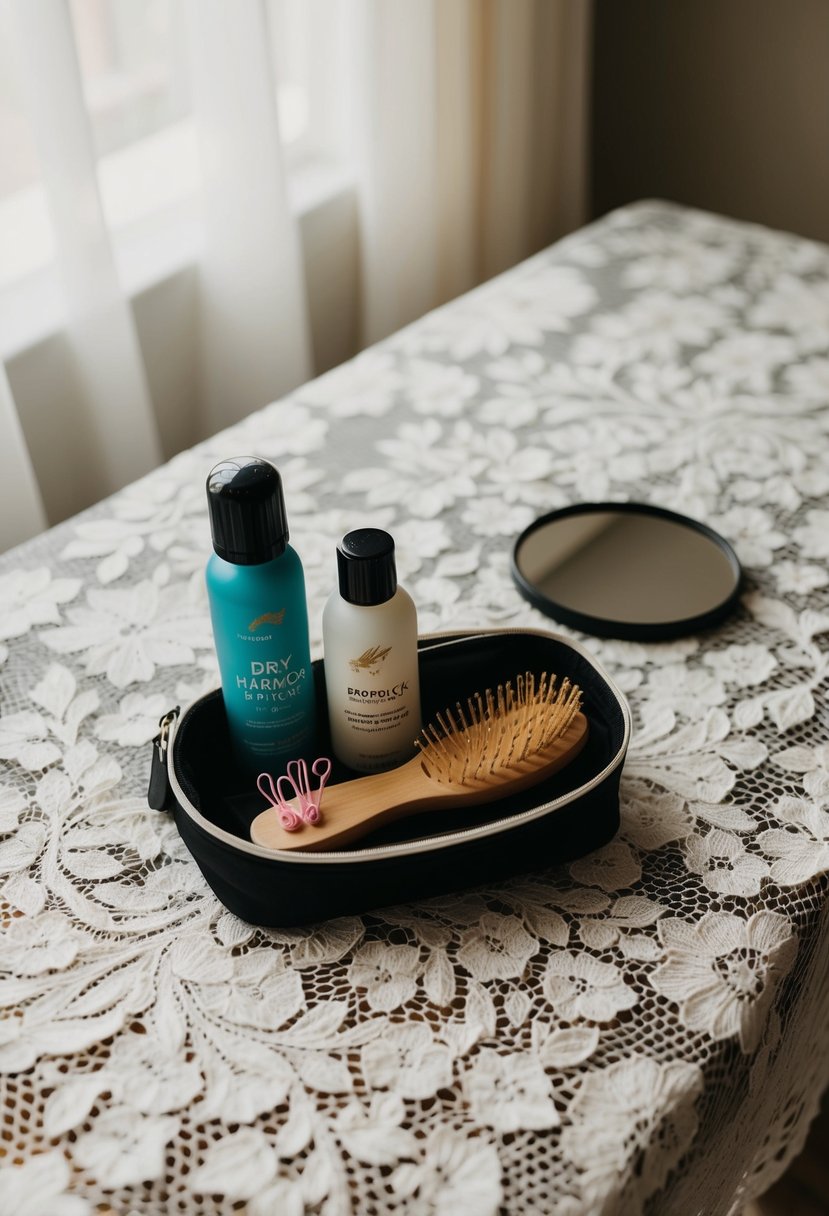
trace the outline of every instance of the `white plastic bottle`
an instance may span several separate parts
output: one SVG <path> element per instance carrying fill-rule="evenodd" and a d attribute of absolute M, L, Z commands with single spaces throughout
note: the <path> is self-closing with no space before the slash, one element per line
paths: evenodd
<path fill-rule="evenodd" d="M 328 600 L 323 613 L 324 666 L 333 750 L 340 761 L 356 771 L 368 773 L 387 770 L 405 762 L 415 754 L 414 742 L 421 729 L 416 608 L 410 596 L 397 582 L 393 538 L 383 530 L 367 528 L 348 532 L 337 548 L 339 588 Z"/>

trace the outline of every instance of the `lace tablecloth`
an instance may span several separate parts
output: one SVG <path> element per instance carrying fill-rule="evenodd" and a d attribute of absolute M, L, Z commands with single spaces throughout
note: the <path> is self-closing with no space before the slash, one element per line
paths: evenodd
<path fill-rule="evenodd" d="M 799 1148 L 827 1077 L 829 766 L 826 702 L 829 618 L 829 250 L 811 242 L 668 205 L 643 203 L 616 213 L 413 326 L 4 559 L 0 565 L 0 930 L 1 1216 L 171 1214 L 485 1216 L 730 1213 L 771 1184 Z M 239 922 L 210 893 L 167 817 L 145 806 L 150 739 L 162 712 L 217 682 L 201 571 L 209 551 L 203 479 L 216 458 L 250 452 L 274 459 L 284 475 L 293 539 L 305 563 L 317 647 L 321 607 L 334 579 L 334 543 L 346 529 L 370 523 L 391 529 L 398 542 L 401 575 L 419 603 L 421 629 L 548 622 L 520 599 L 507 576 L 510 541 L 535 514 L 579 499 L 638 499 L 692 514 L 732 539 L 748 572 L 742 604 L 732 620 L 705 635 L 661 645 L 587 641 L 630 698 L 636 728 L 622 782 L 623 824 L 618 838 L 594 855 L 505 885 L 282 933 Z"/>

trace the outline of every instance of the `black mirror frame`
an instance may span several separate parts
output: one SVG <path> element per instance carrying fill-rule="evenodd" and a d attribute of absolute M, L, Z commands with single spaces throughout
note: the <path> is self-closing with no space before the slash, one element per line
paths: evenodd
<path fill-rule="evenodd" d="M 633 641 L 665 641 L 705 630 L 720 622 L 733 610 L 739 598 L 743 581 L 743 571 L 734 549 L 727 541 L 709 526 L 666 508 L 632 502 L 584 502 L 552 511 L 536 519 L 522 531 L 514 543 L 511 553 L 511 572 L 513 580 L 523 597 L 547 616 L 567 626 L 595 636 Z M 543 526 L 565 517 L 610 511 L 657 517 L 695 530 L 717 545 L 727 558 L 734 575 L 734 587 L 729 595 L 709 611 L 694 616 L 666 622 L 641 624 L 596 617 L 562 606 L 543 594 L 523 576 L 518 565 L 518 554 L 524 541 Z"/>

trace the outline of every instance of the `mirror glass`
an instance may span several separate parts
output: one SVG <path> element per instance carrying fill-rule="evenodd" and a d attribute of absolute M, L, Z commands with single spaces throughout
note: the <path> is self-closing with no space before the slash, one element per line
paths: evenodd
<path fill-rule="evenodd" d="M 736 604 L 741 574 L 739 563 L 729 544 L 705 525 L 669 511 L 637 504 L 584 504 L 552 513 L 534 522 L 518 539 L 513 550 L 513 576 L 521 592 L 540 609 L 561 622 L 597 635 L 644 640 L 674 637 L 708 627 L 724 616 Z"/>

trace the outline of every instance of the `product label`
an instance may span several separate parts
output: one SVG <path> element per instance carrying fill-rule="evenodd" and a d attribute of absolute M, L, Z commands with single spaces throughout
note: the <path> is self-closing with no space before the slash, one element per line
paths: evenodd
<path fill-rule="evenodd" d="M 395 728 L 409 716 L 409 707 L 405 705 L 368 713 L 362 713 L 349 709 L 345 710 L 345 718 L 354 729 L 369 733 L 384 733 Z"/>
<path fill-rule="evenodd" d="M 391 646 L 384 647 L 377 645 L 367 649 L 359 656 L 349 661 L 350 668 L 357 674 L 368 674 L 374 676 L 379 674 L 382 665 L 392 650 Z"/>
<path fill-rule="evenodd" d="M 252 634 L 257 632 L 264 624 L 272 624 L 278 626 L 282 624 L 284 619 L 286 610 L 283 608 L 275 612 L 265 612 L 253 620 L 248 626 L 248 633 Z"/>
<path fill-rule="evenodd" d="M 398 628 L 395 613 L 388 619 L 381 613 L 382 618 L 362 624 L 346 649 L 333 645 L 326 657 L 326 674 L 329 685 L 329 712 L 334 750 L 338 756 L 353 767 L 364 772 L 383 771 L 405 762 L 414 754 L 414 739 L 420 727 L 417 662 L 406 643 L 406 631 Z M 357 619 L 349 609 L 346 620 Z"/>
<path fill-rule="evenodd" d="M 290 757 L 300 754 L 307 741 L 312 722 L 309 713 L 313 703 L 310 670 L 305 664 L 295 663 L 292 653 L 275 659 L 262 660 L 252 659 L 245 670 L 235 672 L 235 683 L 241 711 L 243 737 L 250 754 L 272 761 L 276 755 Z"/>
<path fill-rule="evenodd" d="M 264 612 L 251 621 L 244 631 L 238 630 L 235 635 L 238 640 L 245 643 L 265 643 L 273 641 L 275 636 L 272 628 L 266 630 L 266 626 L 281 626 L 285 619 L 287 609 L 283 608 L 277 611 Z"/>
<path fill-rule="evenodd" d="M 305 667 L 297 668 L 291 666 L 292 655 L 283 658 L 265 661 L 251 660 L 249 674 L 236 674 L 236 688 L 243 692 L 245 700 L 260 703 L 272 702 L 277 703 L 287 702 L 301 691 L 301 686 L 308 677 Z"/>
<path fill-rule="evenodd" d="M 409 706 L 401 701 L 409 689 L 408 681 L 402 680 L 394 684 L 384 687 L 359 687 L 351 685 L 347 686 L 347 700 L 355 709 L 346 707 L 344 711 L 345 718 L 351 728 L 359 733 L 376 735 L 395 731 L 409 715 Z M 393 651 L 391 646 L 374 645 L 368 648 L 357 658 L 349 660 L 349 668 L 358 675 L 376 677 L 381 673 L 388 655 Z M 376 760 L 382 758 L 382 753 L 374 753 L 371 757 Z"/>
<path fill-rule="evenodd" d="M 412 717 L 409 704 L 398 700 L 397 704 L 369 709 L 344 709 L 344 717 L 351 730 L 356 734 L 365 738 L 365 746 L 368 750 L 357 749 L 356 754 L 362 768 L 367 771 L 379 771 L 408 757 L 409 748 L 408 735 L 403 734 L 406 741 L 403 745 L 397 731 L 406 730 L 406 724 Z M 360 698 L 349 697 L 350 702 Z M 387 741 L 382 738 L 386 735 L 390 736 Z"/>
<path fill-rule="evenodd" d="M 407 691 L 409 686 L 407 681 L 403 681 L 390 688 L 382 689 L 364 689 L 348 687 L 348 693 L 349 699 L 361 698 L 364 700 L 374 701 L 379 700 L 395 700 Z"/>
<path fill-rule="evenodd" d="M 397 730 L 410 716 L 410 706 L 404 698 L 409 689 L 409 683 L 404 680 L 390 687 L 377 689 L 362 689 L 349 686 L 347 690 L 347 698 L 350 706 L 344 709 L 345 719 L 353 730 L 362 734 L 380 735 Z M 382 758 L 383 753 L 372 753 L 375 759 Z"/>

